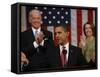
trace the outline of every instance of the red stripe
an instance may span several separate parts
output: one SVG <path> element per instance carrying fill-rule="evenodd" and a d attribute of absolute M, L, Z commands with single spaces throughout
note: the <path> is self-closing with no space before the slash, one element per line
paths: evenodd
<path fill-rule="evenodd" d="M 66 25 L 69 26 L 67 28 L 69 29 L 67 29 L 69 32 L 69 41 L 71 44 L 71 26 L 70 25 Z"/>
<path fill-rule="evenodd" d="M 54 33 L 54 42 L 55 46 L 59 45 L 58 44 L 57 38 L 56 37 Z M 54 28 L 54 32 L 55 32 L 55 26 Z"/>
<path fill-rule="evenodd" d="M 41 29 L 47 30 L 47 26 L 45 25 L 40 26 L 43 28 Z"/>
<path fill-rule="evenodd" d="M 89 23 L 93 23 L 93 10 L 89 9 L 91 10 L 88 10 L 88 21 Z"/>
<path fill-rule="evenodd" d="M 78 8 L 77 13 L 77 45 L 79 45 L 80 37 L 82 34 L 82 10 L 79 10 Z"/>

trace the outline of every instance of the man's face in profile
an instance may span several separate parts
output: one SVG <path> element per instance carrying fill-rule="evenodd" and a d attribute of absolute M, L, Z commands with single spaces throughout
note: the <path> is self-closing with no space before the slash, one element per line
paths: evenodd
<path fill-rule="evenodd" d="M 35 10 L 31 11 L 31 12 L 29 16 L 29 22 L 31 23 L 32 27 L 35 27 L 33 28 L 38 29 L 41 25 L 41 15 L 39 11 L 38 10 Z"/>
<path fill-rule="evenodd" d="M 65 44 L 67 41 L 68 36 L 67 38 L 68 34 L 65 30 L 64 32 L 64 29 L 61 27 L 56 27 L 55 30 L 55 35 L 57 39 L 59 45 L 60 44 Z"/>

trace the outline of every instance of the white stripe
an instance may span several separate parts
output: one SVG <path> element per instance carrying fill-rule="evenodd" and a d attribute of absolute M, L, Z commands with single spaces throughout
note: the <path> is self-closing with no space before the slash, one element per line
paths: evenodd
<path fill-rule="evenodd" d="M 95 9 L 93 12 L 93 23 L 95 27 Z"/>
<path fill-rule="evenodd" d="M 82 10 L 82 33 L 84 37 L 83 26 L 88 20 L 88 10 Z"/>
<path fill-rule="evenodd" d="M 77 46 L 77 17 L 76 14 L 77 16 L 76 11 L 75 9 L 71 9 L 71 44 Z"/>
<path fill-rule="evenodd" d="M 26 7 L 25 6 L 21 6 L 21 32 L 25 31 L 27 26 L 26 23 Z"/>
<path fill-rule="evenodd" d="M 48 26 L 47 29 L 48 31 L 52 32 L 53 36 L 53 40 L 54 38 L 54 26 Z"/>

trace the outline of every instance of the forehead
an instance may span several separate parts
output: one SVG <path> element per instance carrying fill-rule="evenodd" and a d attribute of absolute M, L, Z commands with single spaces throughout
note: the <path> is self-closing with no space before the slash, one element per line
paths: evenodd
<path fill-rule="evenodd" d="M 55 30 L 55 32 L 60 32 L 64 31 L 64 28 L 60 26 L 61 27 L 56 27 Z"/>
<path fill-rule="evenodd" d="M 91 28 L 91 25 L 90 24 L 86 24 L 85 27 L 86 28 Z"/>
<path fill-rule="evenodd" d="M 40 11 L 36 10 L 31 10 L 33 11 L 30 11 L 29 15 L 34 16 L 41 16 L 41 15 Z"/>

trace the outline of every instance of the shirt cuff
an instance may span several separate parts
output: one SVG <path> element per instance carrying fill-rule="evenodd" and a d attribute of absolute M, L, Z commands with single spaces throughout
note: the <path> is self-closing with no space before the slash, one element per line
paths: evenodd
<path fill-rule="evenodd" d="M 44 40 L 39 44 L 42 46 L 44 46 Z"/>
<path fill-rule="evenodd" d="M 40 45 L 36 43 L 36 41 L 34 41 L 33 44 L 35 48 L 36 48 Z M 44 46 L 44 40 L 39 44 L 42 46 Z"/>
<path fill-rule="evenodd" d="M 36 43 L 36 42 L 35 40 L 33 43 L 33 44 L 36 49 L 39 45 Z"/>

